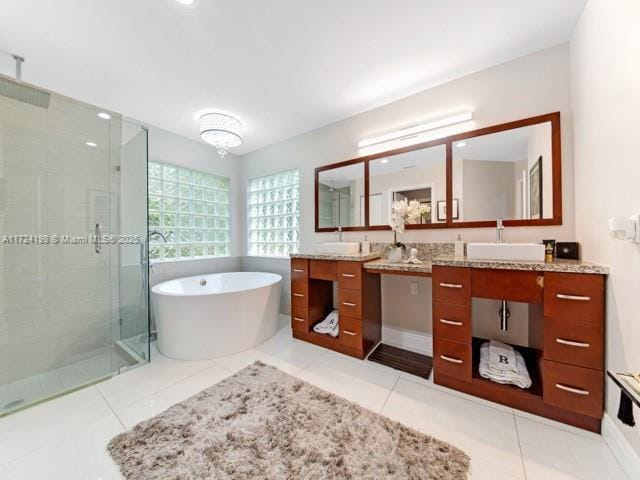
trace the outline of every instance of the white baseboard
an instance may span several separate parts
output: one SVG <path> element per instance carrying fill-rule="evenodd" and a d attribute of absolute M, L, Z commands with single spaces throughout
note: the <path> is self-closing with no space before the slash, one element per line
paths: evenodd
<path fill-rule="evenodd" d="M 291 324 L 291 319 L 290 315 L 280 314 L 279 313 L 278 324 L 278 330 L 279 330 L 286 326 L 290 326 Z"/>
<path fill-rule="evenodd" d="M 622 467 L 629 479 L 635 479 L 640 478 L 640 458 L 633 448 L 622 433 L 615 420 L 605 413 L 602 423 L 602 437 L 607 444 Z"/>
<path fill-rule="evenodd" d="M 386 344 L 429 356 L 433 356 L 433 343 L 432 336 L 428 334 L 413 331 L 396 329 L 382 326 L 382 341 Z"/>

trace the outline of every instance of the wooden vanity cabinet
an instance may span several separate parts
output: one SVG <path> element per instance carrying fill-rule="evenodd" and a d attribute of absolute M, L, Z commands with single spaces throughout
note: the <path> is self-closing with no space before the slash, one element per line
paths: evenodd
<path fill-rule="evenodd" d="M 381 318 L 380 275 L 368 273 L 363 267 L 363 262 L 293 258 L 291 262 L 291 317 L 293 337 L 362 359 L 377 345 L 381 338 Z M 312 326 L 324 319 L 333 309 L 339 310 L 339 335 L 335 338 L 328 335 L 315 333 Z"/>
<path fill-rule="evenodd" d="M 604 384 L 605 276 L 599 274 L 523 271 L 458 267 L 433 266 L 433 301 L 434 380 L 437 384 L 599 433 L 603 409 Z M 495 383 L 479 376 L 479 347 L 486 340 L 472 337 L 472 301 L 473 297 L 529 303 L 529 348 L 516 347 L 524 356 L 533 384 L 529 389 Z"/>

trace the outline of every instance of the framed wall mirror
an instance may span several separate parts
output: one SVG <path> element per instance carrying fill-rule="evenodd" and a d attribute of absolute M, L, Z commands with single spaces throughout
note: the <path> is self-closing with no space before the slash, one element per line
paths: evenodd
<path fill-rule="evenodd" d="M 424 207 L 424 214 L 408 229 L 484 227 L 494 227 L 498 218 L 503 219 L 506 226 L 562 225 L 561 152 L 560 112 L 548 114 L 466 132 L 420 144 L 316 168 L 316 231 L 334 231 L 339 227 L 348 230 L 388 230 L 393 201 L 416 200 Z"/>
<path fill-rule="evenodd" d="M 424 208 L 424 213 L 416 223 L 423 226 L 446 222 L 446 218 L 438 220 L 435 209 L 438 201 L 446 201 L 446 145 L 437 145 L 432 147 L 400 153 L 370 160 L 369 165 L 369 226 L 389 226 L 393 202 L 401 200 L 411 201 L 416 199 Z"/>

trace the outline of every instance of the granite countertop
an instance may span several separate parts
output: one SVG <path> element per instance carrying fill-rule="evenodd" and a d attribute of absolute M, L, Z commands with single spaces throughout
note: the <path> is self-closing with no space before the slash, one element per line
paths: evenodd
<path fill-rule="evenodd" d="M 610 269 L 606 266 L 585 261 L 577 260 L 554 259 L 551 261 L 531 261 L 509 260 L 469 259 L 467 257 L 459 258 L 449 255 L 446 256 L 439 256 L 432 259 L 432 265 L 437 266 L 466 267 L 493 269 L 525 270 L 530 271 L 573 273 L 592 274 L 608 274 Z"/>
<path fill-rule="evenodd" d="M 355 261 L 364 262 L 377 259 L 382 255 L 376 251 L 366 255 L 361 253 L 349 255 L 335 254 L 311 253 L 302 253 L 290 254 L 290 258 L 296 258 L 316 260 L 326 260 L 349 261 Z"/>
<path fill-rule="evenodd" d="M 432 268 L 431 260 L 425 260 L 420 264 L 412 264 L 400 262 L 391 262 L 385 259 L 380 259 L 368 262 L 364 266 L 365 269 L 396 271 L 411 273 L 431 274 Z"/>

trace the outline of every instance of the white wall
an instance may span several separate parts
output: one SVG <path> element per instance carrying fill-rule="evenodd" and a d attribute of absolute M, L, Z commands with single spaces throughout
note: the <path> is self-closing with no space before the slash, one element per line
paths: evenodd
<path fill-rule="evenodd" d="M 537 125 L 530 127 L 530 132 L 527 147 L 528 153 L 527 172 L 530 172 L 532 167 L 538 160 L 541 155 L 543 159 L 542 164 L 542 181 L 543 185 L 542 194 L 543 207 L 542 212 L 542 218 L 553 218 L 553 195 L 552 152 L 551 131 L 551 125 L 548 121 L 547 123 Z M 527 181 L 531 182 L 529 176 Z"/>
<path fill-rule="evenodd" d="M 576 190 L 576 222 L 577 238 L 582 242 L 584 258 L 610 265 L 611 270 L 607 291 L 607 368 L 616 371 L 640 372 L 640 310 L 637 298 L 640 291 L 640 246 L 610 239 L 607 229 L 607 218 L 614 216 L 628 216 L 640 212 L 640 162 L 638 146 L 638 126 L 640 122 L 640 36 L 638 28 L 640 4 L 637 0 L 590 0 L 577 24 L 571 43 L 571 82 L 573 101 L 576 166 L 575 176 Z M 608 380 L 606 397 L 608 414 L 615 418 L 618 400 L 617 389 Z M 640 429 L 625 427 L 615 422 L 640 455 Z M 640 411 L 635 410 L 636 419 L 640 418 Z"/>
<path fill-rule="evenodd" d="M 155 127 L 149 127 L 149 160 L 171 164 L 219 175 L 229 177 L 231 189 L 231 258 L 184 260 L 168 262 L 154 262 L 150 277 L 151 286 L 168 279 L 204 273 L 210 273 L 239 270 L 242 240 L 243 225 L 240 213 L 244 204 L 244 196 L 241 196 L 240 169 L 240 159 L 233 154 L 229 154 L 222 160 L 214 148 L 207 145 Z"/>
<path fill-rule="evenodd" d="M 514 219 L 519 217 L 514 208 L 515 204 L 515 185 L 513 181 L 515 166 L 515 162 L 477 160 L 462 160 L 462 170 L 458 174 L 462 179 L 464 195 L 457 194 L 454 190 L 453 198 L 460 198 L 460 204 L 464 204 L 464 210 L 460 216 L 460 221 L 488 220 L 498 218 Z"/>
<path fill-rule="evenodd" d="M 505 241 L 539 241 L 546 237 L 564 240 L 574 240 L 573 171 L 572 133 L 570 107 L 568 45 L 561 45 L 459 79 L 381 107 L 242 156 L 242 184 L 244 190 L 248 178 L 292 168 L 300 168 L 301 175 L 301 250 L 310 250 L 315 242 L 332 240 L 333 234 L 315 234 L 314 229 L 314 169 L 318 166 L 360 156 L 357 147 L 358 140 L 400 126 L 405 126 L 419 120 L 467 107 L 474 111 L 474 121 L 464 125 L 465 130 L 478 128 L 556 111 L 561 111 L 562 132 L 564 225 L 557 227 L 523 228 L 506 228 Z M 437 242 L 454 241 L 459 232 L 466 241 L 493 241 L 496 232 L 492 229 L 445 229 L 406 232 L 401 239 L 408 242 Z M 384 323 L 393 322 L 394 326 L 428 333 L 431 329 L 430 309 L 423 310 L 417 304 L 416 308 L 396 309 L 384 315 Z M 409 284 L 411 277 L 388 277 L 383 282 L 383 303 L 391 299 L 399 305 L 415 305 L 418 299 L 409 295 Z M 390 231 L 366 232 L 369 240 L 376 242 L 391 242 L 393 237 Z M 278 264 L 281 272 L 288 273 L 288 259 L 268 261 L 271 266 Z M 246 268 L 251 269 L 253 265 L 264 266 L 265 261 L 252 258 L 243 259 Z M 349 232 L 344 235 L 347 241 L 363 239 L 365 232 Z M 422 288 L 420 303 L 430 303 L 430 288 Z M 285 298 L 281 310 L 288 313 L 289 305 Z"/>

